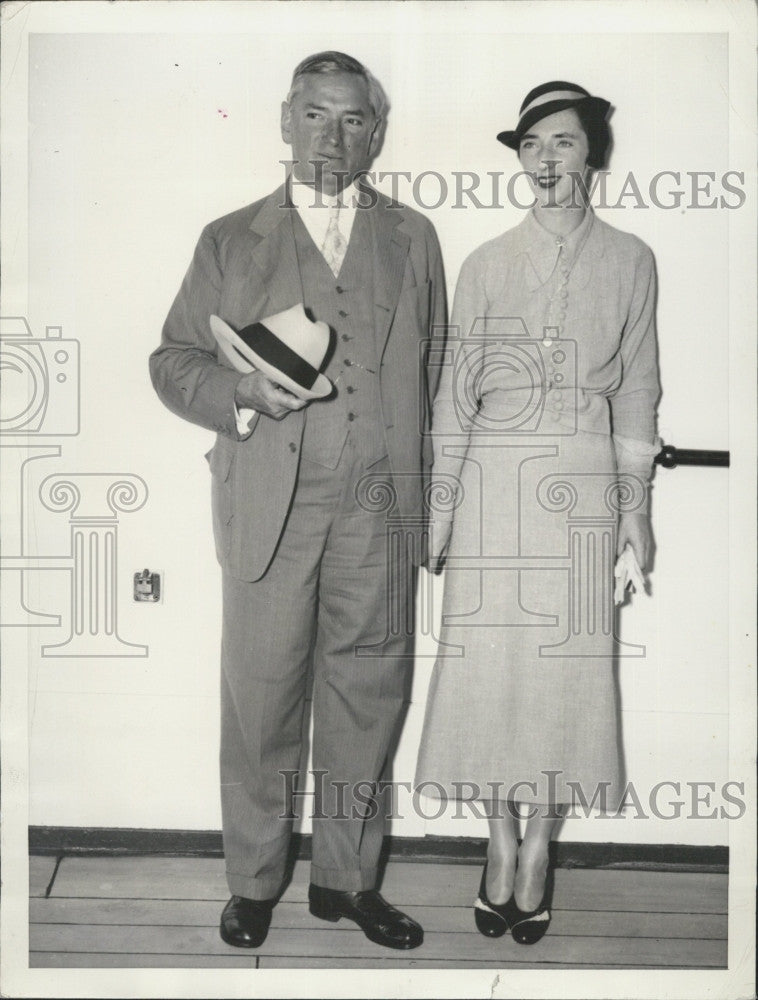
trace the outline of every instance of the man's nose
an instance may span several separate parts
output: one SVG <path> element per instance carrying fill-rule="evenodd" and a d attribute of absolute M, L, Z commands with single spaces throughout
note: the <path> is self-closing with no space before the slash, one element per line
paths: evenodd
<path fill-rule="evenodd" d="M 329 120 L 325 123 L 322 135 L 324 140 L 334 146 L 338 146 L 341 141 L 341 127 L 339 122 Z"/>

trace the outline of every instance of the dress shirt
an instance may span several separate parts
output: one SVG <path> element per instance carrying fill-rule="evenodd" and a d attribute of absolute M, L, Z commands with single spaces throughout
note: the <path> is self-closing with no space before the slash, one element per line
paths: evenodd
<path fill-rule="evenodd" d="M 332 196 L 316 192 L 313 187 L 302 183 L 293 182 L 291 188 L 291 200 L 312 239 L 322 253 L 327 230 L 329 225 L 330 211 L 336 204 L 341 205 L 337 224 L 348 245 L 357 207 L 359 194 L 353 183 L 337 196 Z"/>

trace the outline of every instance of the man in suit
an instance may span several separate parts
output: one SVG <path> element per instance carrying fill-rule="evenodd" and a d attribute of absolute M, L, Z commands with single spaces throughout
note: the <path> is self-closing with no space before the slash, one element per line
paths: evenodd
<path fill-rule="evenodd" d="M 283 139 L 292 146 L 292 174 L 274 194 L 206 226 L 151 361 L 152 382 L 165 405 L 183 418 L 219 432 L 210 458 L 215 540 L 223 574 L 221 779 L 224 846 L 231 898 L 221 917 L 221 937 L 236 947 L 256 947 L 264 941 L 282 883 L 291 824 L 286 779 L 299 768 L 307 673 L 313 671 L 313 755 L 316 789 L 309 902 L 311 913 L 325 920 L 352 919 L 370 939 L 392 948 L 414 948 L 423 942 L 422 927 L 387 903 L 375 889 L 384 818 L 378 799 L 365 795 L 382 777 L 405 697 L 412 661 L 407 617 L 401 629 L 390 623 L 391 608 L 413 608 L 414 565 L 421 562 L 423 478 L 431 459 L 426 430 L 437 377 L 426 369 L 421 344 L 446 318 L 441 256 L 433 226 L 422 216 L 387 199 L 363 182 L 380 142 L 387 102 L 380 85 L 358 61 L 340 52 L 310 56 L 296 68 L 280 120 Z M 236 331 L 301 303 L 310 319 L 329 324 L 334 344 L 322 371 L 336 386 L 329 398 L 306 403 L 257 370 L 244 375 L 219 362 L 208 319 L 215 313 Z M 369 475 L 395 498 L 391 513 L 413 542 L 388 559 L 387 511 L 361 493 Z M 371 646 L 382 655 L 360 655 Z"/>

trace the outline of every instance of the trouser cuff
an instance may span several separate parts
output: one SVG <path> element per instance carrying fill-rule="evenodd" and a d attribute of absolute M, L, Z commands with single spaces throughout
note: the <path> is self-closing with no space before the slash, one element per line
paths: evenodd
<path fill-rule="evenodd" d="M 257 877 L 226 871 L 227 881 L 231 894 L 254 900 L 267 900 L 276 897 L 281 890 L 282 880 L 276 876 Z"/>
<path fill-rule="evenodd" d="M 375 888 L 379 870 L 375 867 L 363 869 L 356 871 L 348 871 L 337 869 L 324 868 L 311 863 L 311 882 L 320 887 L 340 891 L 361 891 Z"/>

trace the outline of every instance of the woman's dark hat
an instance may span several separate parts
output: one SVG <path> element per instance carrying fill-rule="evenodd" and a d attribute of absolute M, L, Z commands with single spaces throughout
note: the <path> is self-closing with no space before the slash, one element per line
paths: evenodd
<path fill-rule="evenodd" d="M 591 96 L 585 89 L 575 84 L 562 81 L 553 81 L 536 87 L 528 93 L 521 106 L 519 122 L 515 130 L 504 131 L 498 134 L 497 139 L 510 148 L 518 151 L 521 139 L 534 124 L 546 117 L 560 111 L 581 106 L 589 111 L 600 120 L 604 120 L 611 103 L 601 98 Z"/>
<path fill-rule="evenodd" d="M 313 322 L 307 317 L 302 302 L 290 308 L 236 331 L 215 314 L 210 316 L 211 329 L 224 356 L 237 371 L 248 372 L 257 369 L 301 399 L 308 400 L 323 398 L 331 393 L 333 386 L 329 379 L 319 371 L 330 345 L 330 329 L 324 322 Z"/>

